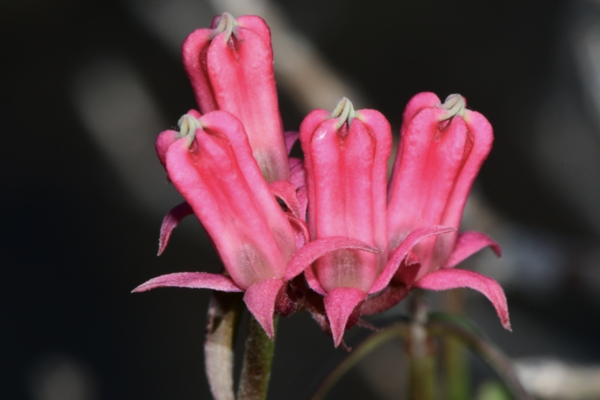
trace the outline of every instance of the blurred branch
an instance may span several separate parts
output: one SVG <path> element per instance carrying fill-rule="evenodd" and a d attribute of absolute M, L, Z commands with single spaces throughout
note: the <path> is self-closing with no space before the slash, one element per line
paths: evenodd
<path fill-rule="evenodd" d="M 600 398 L 600 366 L 585 366 L 570 364 L 554 359 L 544 358 L 528 358 L 519 360 L 515 362 L 515 368 L 520 379 L 527 391 L 536 397 L 542 400 L 557 400 L 561 399 L 578 400 L 588 400 Z"/>

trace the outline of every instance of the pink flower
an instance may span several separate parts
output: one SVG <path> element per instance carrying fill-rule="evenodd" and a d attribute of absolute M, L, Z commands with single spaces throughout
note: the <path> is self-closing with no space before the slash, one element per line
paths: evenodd
<path fill-rule="evenodd" d="M 434 93 L 421 93 L 412 98 L 404 111 L 400 142 L 391 180 L 388 189 L 388 224 L 390 249 L 400 245 L 416 227 L 439 225 L 455 228 L 454 232 L 425 239 L 415 246 L 412 264 L 421 264 L 416 275 L 401 269 L 394 278 L 409 287 L 413 285 L 424 289 L 441 290 L 463 287 L 470 287 L 481 292 L 489 298 L 495 307 L 504 327 L 510 330 L 510 326 L 504 293 L 496 281 L 472 271 L 451 268 L 482 248 L 489 246 L 500 256 L 500 247 L 484 234 L 477 232 L 458 233 L 468 194 L 483 162 L 490 152 L 493 140 L 492 126 L 481 114 L 466 109 L 465 99 L 459 95 L 450 95 L 443 104 Z"/>
<path fill-rule="evenodd" d="M 302 208 L 295 197 L 295 189 L 291 182 L 279 181 L 268 184 L 261 174 L 240 121 L 228 112 L 214 111 L 203 116 L 193 110 L 179 120 L 180 132 L 169 130 L 162 132 L 157 139 L 157 153 L 174 185 L 186 201 L 172 210 L 163 221 L 159 254 L 164 250 L 173 229 L 182 218 L 192 213 L 196 215 L 211 238 L 225 267 L 228 275 L 199 272 L 174 273 L 157 277 L 137 287 L 134 293 L 161 287 L 177 287 L 200 288 L 232 292 L 245 291 L 244 302 L 272 339 L 273 336 L 273 312 L 288 315 L 296 309 L 287 294 L 287 282 L 303 271 L 301 267 L 309 265 L 331 248 L 376 250 L 355 239 L 335 237 L 309 243 L 306 225 L 300 217 Z M 288 211 L 284 212 L 276 199 L 284 202 Z M 299 271 L 290 275 L 289 271 Z"/>
<path fill-rule="evenodd" d="M 324 306 L 336 347 L 341 343 L 344 330 L 355 323 L 360 313 L 361 306 L 368 296 L 383 289 L 413 245 L 426 236 L 447 232 L 451 229 L 436 227 L 427 227 L 417 230 L 389 256 L 386 213 L 386 172 L 392 141 L 389 122 L 378 112 L 373 110 L 355 111 L 348 99 L 342 99 L 332 113 L 322 110 L 315 110 L 306 117 L 301 126 L 300 138 L 305 157 L 308 192 L 308 219 L 311 238 L 316 242 L 330 240 L 335 237 L 344 237 L 359 240 L 365 247 L 341 249 L 333 244 L 324 247 L 324 254 L 310 268 L 306 268 L 305 275 L 310 287 L 324 297 Z M 288 270 L 286 276 L 290 278 L 299 271 Z"/>
<path fill-rule="evenodd" d="M 289 179 L 289 168 L 282 123 L 279 111 L 274 74 L 270 30 L 264 21 L 258 16 L 245 16 L 235 19 L 228 13 L 224 13 L 219 17 L 215 17 L 211 29 L 198 29 L 188 36 L 182 47 L 184 66 L 192 84 L 201 113 L 205 114 L 211 111 L 220 110 L 228 111 L 241 121 L 248 136 L 251 148 L 264 177 L 270 182 Z"/>
<path fill-rule="evenodd" d="M 254 158 L 244 129 L 239 120 L 227 112 L 215 111 L 200 117 L 197 112 L 186 115 L 180 120 L 181 132 L 169 131 L 162 132 L 157 141 L 159 157 L 166 167 L 169 177 L 186 202 L 171 213 L 171 221 L 177 222 L 191 210 L 196 215 L 211 238 L 221 258 L 229 276 L 199 272 L 170 274 L 152 279 L 134 290 L 138 292 L 164 286 L 203 288 L 225 291 L 245 291 L 244 299 L 248 307 L 269 335 L 273 335 L 272 317 L 278 302 L 286 302 L 284 278 L 287 265 L 297 248 L 297 233 L 289 222 L 290 217 L 283 212 L 271 188 L 262 175 Z M 164 247 L 168 238 L 162 237 Z"/>

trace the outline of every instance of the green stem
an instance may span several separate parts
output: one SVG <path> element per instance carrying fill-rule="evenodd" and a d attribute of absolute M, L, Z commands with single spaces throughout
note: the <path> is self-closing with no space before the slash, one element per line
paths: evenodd
<path fill-rule="evenodd" d="M 242 370 L 238 392 L 237 400 L 264 400 L 267 398 L 268 386 L 270 378 L 272 362 L 274 351 L 274 340 L 270 340 L 257 320 L 250 314 L 249 325 Z M 277 327 L 277 317 L 275 317 L 274 324 L 275 332 Z"/>
<path fill-rule="evenodd" d="M 441 319 L 428 322 L 427 327 L 431 336 L 451 336 L 458 340 L 466 347 L 482 358 L 488 366 L 490 366 L 499 377 L 515 400 L 530 400 L 531 396 L 525 391 L 516 374 L 509 359 L 493 344 L 476 333 L 468 326 L 464 327 L 450 320 L 446 321 Z"/>
<path fill-rule="evenodd" d="M 427 305 L 423 299 L 421 292 L 415 292 L 412 299 L 411 308 L 412 319 L 410 325 L 410 334 L 406 344 L 409 361 L 409 400 L 439 400 L 437 388 L 437 364 L 435 355 L 431 349 L 431 340 L 425 325 L 427 322 L 428 309 Z"/>
<path fill-rule="evenodd" d="M 468 365 L 465 350 L 461 343 L 455 338 L 451 336 L 445 336 L 442 338 L 443 354 L 443 377 L 445 381 L 444 389 L 447 400 L 460 400 L 472 398 L 470 394 L 470 385 Z M 464 289 L 455 289 L 444 293 L 445 310 L 453 315 L 462 316 L 464 312 L 465 297 L 465 293 Z"/>

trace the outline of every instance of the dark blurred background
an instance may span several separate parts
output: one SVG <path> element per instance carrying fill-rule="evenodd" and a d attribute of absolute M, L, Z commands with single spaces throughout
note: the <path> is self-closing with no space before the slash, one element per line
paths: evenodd
<path fill-rule="evenodd" d="M 156 258 L 158 232 L 163 215 L 180 201 L 154 154 L 154 139 L 161 130 L 174 127 L 179 117 L 196 104 L 180 61 L 179 46 L 190 31 L 209 25 L 213 15 L 227 10 L 234 14 L 259 13 L 273 28 L 274 40 L 288 40 L 274 46 L 285 129 L 296 130 L 306 112 L 316 106 L 332 109 L 337 98 L 354 93 L 357 107 L 382 110 L 398 132 L 403 106 L 419 91 L 433 91 L 443 98 L 458 91 L 468 99 L 470 108 L 483 113 L 494 125 L 496 141 L 491 155 L 484 166 L 465 216 L 465 227 L 489 232 L 503 247 L 505 256 L 499 262 L 485 252 L 469 264 L 500 281 L 507 290 L 514 332 L 503 332 L 491 306 L 478 293 L 469 293 L 467 313 L 511 356 L 519 360 L 541 357 L 592 371 L 600 361 L 600 246 L 600 0 L 419 1 L 217 0 L 20 0 L 0 3 L 1 52 L 0 109 L 2 128 L 1 264 L 3 285 L 0 294 L 0 398 L 14 400 L 210 399 L 203 367 L 202 347 L 208 291 L 167 289 L 133 295 L 131 289 L 155 275 L 181 271 L 219 271 L 219 263 L 196 219 L 190 217 L 175 231 L 165 255 Z M 281 320 L 272 384 L 271 399 L 306 399 L 335 358 L 343 355 L 305 314 Z M 402 384 L 402 368 L 393 362 L 399 346 L 370 358 L 337 388 L 332 398 L 391 399 Z M 304 77 L 289 62 L 295 55 L 327 78 L 313 90 L 298 84 Z"/>

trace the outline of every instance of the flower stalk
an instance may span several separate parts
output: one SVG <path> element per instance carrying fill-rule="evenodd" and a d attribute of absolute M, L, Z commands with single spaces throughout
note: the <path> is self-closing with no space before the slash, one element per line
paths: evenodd
<path fill-rule="evenodd" d="M 431 339 L 428 334 L 426 326 L 428 317 L 428 307 L 422 297 L 422 292 L 416 291 L 412 299 L 411 307 L 412 315 L 409 331 L 410 333 L 407 342 L 407 354 L 409 361 L 409 400 L 434 400 L 438 399 L 437 381 L 437 375 L 436 371 L 437 365 L 435 354 L 431 350 Z"/>
<path fill-rule="evenodd" d="M 250 316 L 248 334 L 245 345 L 245 351 L 240 382 L 238 389 L 237 400 L 265 400 L 267 397 L 268 387 L 270 379 L 272 362 L 274 353 L 275 339 L 271 340 L 267 335 L 261 325 L 252 314 Z M 275 334 L 277 327 L 278 318 L 275 317 L 273 323 L 273 334 Z"/>

